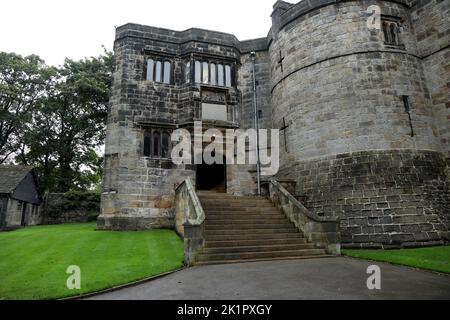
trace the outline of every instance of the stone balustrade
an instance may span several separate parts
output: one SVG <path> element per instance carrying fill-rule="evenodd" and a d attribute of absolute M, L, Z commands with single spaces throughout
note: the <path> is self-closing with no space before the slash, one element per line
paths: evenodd
<path fill-rule="evenodd" d="M 339 217 L 321 217 L 311 212 L 306 208 L 297 200 L 278 182 L 274 180 L 271 180 L 269 186 L 270 199 L 287 217 L 295 226 L 299 231 L 303 233 L 308 242 L 320 245 L 324 245 L 327 249 L 327 253 L 332 254 L 340 254 L 340 226 Z"/>
<path fill-rule="evenodd" d="M 195 191 L 195 189 L 190 178 L 186 178 L 175 190 L 175 227 L 176 231 L 184 240 L 184 263 L 188 266 L 192 265 L 195 259 L 196 254 L 204 245 L 204 228 L 205 214 Z"/>

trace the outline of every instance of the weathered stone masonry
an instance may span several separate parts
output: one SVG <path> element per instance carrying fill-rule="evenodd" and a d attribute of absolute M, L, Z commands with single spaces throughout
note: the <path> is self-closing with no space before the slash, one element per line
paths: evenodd
<path fill-rule="evenodd" d="M 303 1 L 295 5 L 280 4 L 273 17 L 277 31 L 271 46 L 273 124 L 280 126 L 283 117 L 289 124 L 287 144 L 288 153 L 282 154 L 282 168 L 278 177 L 292 177 L 292 172 L 296 172 L 297 194 L 304 202 L 307 208 L 322 215 L 341 215 L 342 243 L 346 246 L 388 246 L 430 244 L 447 238 L 449 226 L 449 182 L 445 172 L 447 164 L 449 118 L 443 117 L 444 103 L 449 101 L 448 67 L 441 57 L 447 55 L 450 36 L 448 19 L 449 1 L 422 1 L 416 2 L 380 1 Z M 395 17 L 402 24 L 399 47 L 386 44 L 381 30 L 368 30 L 364 11 L 372 4 L 380 5 L 382 17 Z M 403 96 L 407 96 L 410 107 L 411 124 L 404 106 Z M 285 56 L 283 73 L 277 65 L 280 53 Z M 431 60 L 437 63 L 430 70 Z M 428 36 L 428 44 L 423 38 Z"/>
<path fill-rule="evenodd" d="M 172 227 L 174 216 L 173 204 L 176 186 L 190 176 L 195 182 L 195 165 L 175 166 L 169 158 L 143 156 L 144 133 L 148 130 L 156 128 L 169 131 L 178 128 L 185 128 L 192 131 L 194 120 L 203 120 L 205 128 L 215 127 L 223 130 L 227 128 L 247 128 L 252 126 L 252 83 L 249 71 L 251 67 L 250 52 L 255 51 L 258 56 L 257 70 L 258 78 L 265 81 L 260 86 L 262 93 L 269 90 L 269 66 L 267 56 L 267 40 L 263 39 L 240 42 L 232 35 L 196 29 L 179 32 L 132 24 L 128 24 L 117 29 L 115 45 L 116 62 L 111 109 L 108 120 L 102 202 L 102 214 L 99 218 L 98 227 L 102 229 L 132 229 Z M 195 61 L 211 61 L 228 65 L 233 69 L 230 87 L 199 84 L 194 81 L 194 72 L 191 66 L 190 74 L 186 65 L 194 66 Z M 256 188 L 253 180 L 254 172 L 253 166 L 231 166 L 227 171 L 227 191 L 239 194 L 255 193 Z M 146 81 L 146 59 L 162 59 L 171 62 L 170 84 Z M 228 117 L 227 121 L 210 121 L 202 118 L 201 109 L 204 102 L 226 105 Z M 262 113 L 261 125 L 270 126 L 271 113 L 267 96 L 262 94 L 258 102 Z M 237 72 L 237 67 L 248 72 Z"/>
<path fill-rule="evenodd" d="M 295 195 L 311 211 L 324 216 L 341 216 L 342 245 L 358 247 L 400 246 L 442 243 L 448 238 L 450 223 L 450 190 L 449 173 L 450 137 L 450 70 L 448 66 L 450 38 L 450 0 L 346 1 L 324 0 L 303 0 L 296 4 L 276 1 L 272 15 L 272 28 L 266 38 L 240 42 L 230 34 L 196 29 L 180 32 L 132 24 L 117 28 L 115 45 L 116 67 L 106 141 L 104 187 L 102 210 L 98 225 L 99 229 L 134 229 L 175 226 L 173 204 L 176 186 L 188 176 L 195 182 L 196 165 L 174 166 L 169 158 L 143 157 L 145 131 L 156 128 L 169 131 L 178 128 L 192 129 L 193 120 L 202 119 L 202 103 L 225 104 L 227 109 L 227 121 L 204 121 L 204 128 L 253 128 L 253 96 L 250 52 L 256 51 L 257 98 L 260 126 L 264 128 L 285 128 L 280 135 L 280 171 L 275 178 L 292 179 L 296 182 Z M 206 61 L 232 66 L 231 87 L 195 83 L 194 61 Z M 226 184 L 228 193 L 239 195 L 255 194 L 255 166 L 227 166 Z M 160 59 L 171 63 L 170 84 L 146 81 L 146 59 Z M 367 7 L 375 4 L 381 7 L 381 20 L 397 27 L 388 41 L 385 30 L 371 30 L 367 28 Z"/>

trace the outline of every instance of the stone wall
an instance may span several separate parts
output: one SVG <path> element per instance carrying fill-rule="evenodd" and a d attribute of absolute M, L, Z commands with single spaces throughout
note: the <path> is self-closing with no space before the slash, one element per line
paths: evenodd
<path fill-rule="evenodd" d="M 298 160 L 345 152 L 380 149 L 423 149 L 440 151 L 442 147 L 436 132 L 433 114 L 420 59 L 414 56 L 415 50 L 414 36 L 411 32 L 407 7 L 389 2 L 377 2 L 385 14 L 402 17 L 406 22 L 401 36 L 406 50 L 392 49 L 385 46 L 381 30 L 370 31 L 366 26 L 368 1 L 352 1 L 325 6 L 291 22 L 275 36 L 270 48 L 272 72 L 273 127 L 281 127 L 283 119 L 290 125 L 286 132 L 289 155 Z M 409 96 L 414 137 L 411 137 L 408 117 L 402 99 L 403 94 Z M 278 63 L 280 52 L 284 56 L 282 72 Z"/>
<path fill-rule="evenodd" d="M 440 137 L 443 149 L 447 156 L 450 156 L 450 70 L 449 66 L 450 56 L 450 24 L 448 20 L 450 13 L 450 1 L 428 0 L 417 1 L 411 10 L 411 19 L 414 29 L 417 42 L 417 53 L 422 59 L 427 86 L 435 115 L 436 123 L 436 132 Z"/>
<path fill-rule="evenodd" d="M 100 204 L 98 199 L 89 199 L 85 198 L 84 200 L 78 198 L 74 200 L 68 199 L 67 195 L 63 193 L 50 193 L 45 196 L 44 201 L 41 207 L 41 224 L 50 224 L 77 223 L 81 223 L 95 221 L 100 213 L 99 206 Z"/>
<path fill-rule="evenodd" d="M 448 238 L 450 201 L 448 157 L 450 152 L 449 97 L 449 27 L 448 22 L 449 2 L 437 0 L 336 1 L 332 0 L 303 1 L 296 4 L 277 1 L 272 14 L 272 27 L 267 38 L 244 41 L 225 33 L 196 29 L 181 32 L 132 24 L 117 28 L 115 45 L 116 67 L 107 130 L 101 216 L 97 222 L 100 229 L 132 229 L 174 227 L 174 187 L 188 177 L 195 181 L 195 165 L 174 166 L 170 159 L 155 159 L 143 156 L 143 137 L 145 130 L 156 127 L 192 129 L 194 121 L 201 119 L 201 105 L 220 95 L 233 117 L 227 121 L 206 123 L 205 128 L 252 128 L 254 119 L 251 51 L 256 53 L 257 99 L 260 127 L 284 129 L 280 134 L 280 174 L 276 177 L 296 180 L 296 194 L 312 212 L 326 216 L 337 215 L 341 216 L 342 240 L 346 246 L 396 246 L 440 243 Z M 235 75 L 232 88 L 217 88 L 186 81 L 186 62 L 192 63 L 197 59 L 225 61 L 231 65 Z M 227 192 L 239 195 L 256 194 L 255 165 L 238 165 L 227 167 Z M 382 30 L 372 30 L 367 27 L 367 8 L 375 3 L 380 6 L 383 19 L 393 19 L 401 22 L 400 45 L 386 44 Z M 172 62 L 171 84 L 162 84 L 146 81 L 146 60 L 151 57 L 168 59 Z M 405 95 L 409 101 L 409 112 L 405 104 Z"/>
<path fill-rule="evenodd" d="M 257 91 L 257 102 L 258 116 L 259 124 L 260 128 L 271 128 L 271 123 L 272 113 L 270 105 L 270 62 L 268 52 L 268 50 L 255 52 L 255 68 Z M 239 69 L 238 80 L 238 87 L 242 95 L 241 109 L 240 107 L 241 117 L 240 126 L 242 129 L 255 128 L 254 119 L 253 85 L 252 64 L 251 54 L 247 53 L 241 55 L 241 65 Z"/>
<path fill-rule="evenodd" d="M 450 201 L 449 182 L 446 178 L 445 171 L 447 167 L 444 159 L 439 152 L 407 150 L 393 150 L 389 151 L 367 151 L 335 155 L 308 161 L 301 161 L 290 167 L 284 167 L 279 176 L 292 177 L 292 172 L 297 172 L 295 196 L 310 210 L 320 216 L 329 216 L 338 215 L 341 219 L 341 240 L 346 247 L 357 246 L 388 246 L 432 244 L 448 237 L 448 231 L 450 227 Z"/>
<path fill-rule="evenodd" d="M 98 220 L 98 229 L 137 229 L 174 227 L 174 187 L 190 176 L 195 182 L 195 165 L 174 165 L 170 158 L 160 159 L 143 156 L 143 139 L 145 130 L 153 128 L 166 128 L 170 130 L 185 128 L 192 132 L 193 122 L 202 118 L 200 112 L 202 102 L 211 101 L 218 91 L 223 97 L 230 115 L 235 115 L 228 123 L 215 125 L 223 128 L 237 128 L 243 119 L 248 119 L 248 113 L 242 112 L 241 105 L 242 96 L 240 90 L 248 90 L 249 81 L 237 84 L 237 76 L 231 79 L 232 84 L 237 85 L 230 88 L 213 88 L 193 83 L 193 78 L 186 79 L 186 65 L 189 61 L 192 67 L 195 60 L 214 59 L 228 63 L 238 75 L 236 69 L 240 66 L 241 54 L 267 49 L 265 40 L 257 40 L 240 43 L 234 36 L 224 33 L 195 29 L 191 29 L 181 32 L 133 24 L 128 24 L 117 28 L 115 46 L 116 64 L 111 102 L 111 109 L 108 119 L 105 154 L 105 169 L 103 181 L 102 213 Z M 171 61 L 172 68 L 170 85 L 146 80 L 146 60 L 155 57 Z M 263 54 L 257 70 L 268 76 L 268 59 Z M 267 96 L 260 95 L 261 106 L 266 109 L 264 113 L 266 124 L 270 118 Z M 268 84 L 265 80 L 260 91 L 267 91 Z M 241 184 L 237 184 L 229 190 L 235 191 Z M 245 172 L 238 177 L 247 178 Z M 205 123 L 205 128 L 212 125 Z"/>
<path fill-rule="evenodd" d="M 447 54 L 444 49 L 428 59 L 439 64 L 434 69 L 422 55 L 425 47 L 417 42 L 416 24 L 420 19 L 411 19 L 410 3 L 395 1 L 352 1 L 339 2 L 323 0 L 314 2 L 303 1 L 295 5 L 276 5 L 273 15 L 272 42 L 269 49 L 271 59 L 272 127 L 281 127 L 283 118 L 289 126 L 286 131 L 287 153 L 281 153 L 281 169 L 278 178 L 292 178 L 297 182 L 296 193 L 308 209 L 321 215 L 337 215 L 341 216 L 342 242 L 347 246 L 390 246 L 432 244 L 448 239 L 450 194 L 445 155 L 447 133 L 450 127 L 443 111 L 447 95 L 448 68 L 443 65 Z M 401 46 L 385 45 L 382 30 L 368 30 L 366 9 L 373 4 L 379 5 L 384 16 L 397 17 L 402 20 Z M 438 10 L 445 12 L 448 6 L 441 3 L 440 8 L 436 6 L 430 14 L 435 20 Z M 409 96 L 411 123 L 402 96 Z M 440 31 L 430 37 L 447 36 L 441 25 L 435 27 Z M 282 132 L 280 143 L 283 151 L 284 138 Z"/>

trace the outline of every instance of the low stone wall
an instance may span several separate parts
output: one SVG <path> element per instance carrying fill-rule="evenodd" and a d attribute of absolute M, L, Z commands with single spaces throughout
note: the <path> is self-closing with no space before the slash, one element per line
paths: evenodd
<path fill-rule="evenodd" d="M 51 193 L 45 196 L 42 212 L 42 224 L 58 224 L 76 222 L 85 222 L 96 221 L 98 216 L 100 213 L 100 197 L 94 193 Z"/>

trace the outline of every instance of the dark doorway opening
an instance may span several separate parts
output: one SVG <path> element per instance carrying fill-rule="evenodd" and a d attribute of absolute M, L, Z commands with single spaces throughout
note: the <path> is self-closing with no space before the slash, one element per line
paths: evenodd
<path fill-rule="evenodd" d="M 200 164 L 196 166 L 196 186 L 197 190 L 209 190 L 219 192 L 226 192 L 226 166 L 223 164 L 214 164 L 210 165 L 206 164 Z"/>
<path fill-rule="evenodd" d="M 26 219 L 27 207 L 27 203 L 25 202 L 23 202 L 22 210 L 21 225 L 22 226 L 26 226 Z"/>
<path fill-rule="evenodd" d="M 0 198 L 0 229 L 2 228 L 5 222 L 6 218 L 6 213 L 7 207 L 4 202 L 6 201 L 2 198 Z"/>

